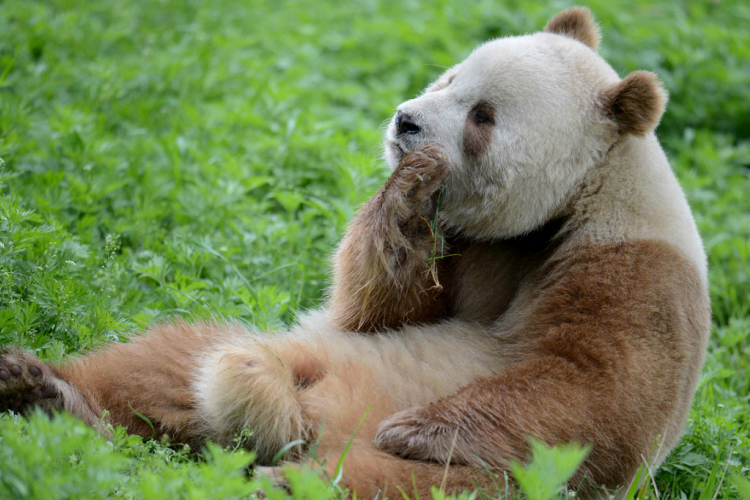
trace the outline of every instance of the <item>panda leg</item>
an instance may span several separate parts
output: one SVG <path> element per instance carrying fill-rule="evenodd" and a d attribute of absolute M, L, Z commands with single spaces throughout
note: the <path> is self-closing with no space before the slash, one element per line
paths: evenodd
<path fill-rule="evenodd" d="M 17 348 L 4 348 L 0 353 L 0 411 L 26 412 L 36 406 L 49 410 L 65 410 L 93 426 L 101 428 L 102 413 L 106 410 L 108 424 L 126 426 L 129 432 L 146 437 L 167 435 L 172 443 L 185 443 L 198 450 L 208 439 L 231 446 L 236 436 L 245 428 L 255 433 L 245 446 L 258 449 L 261 460 L 271 457 L 290 441 L 301 438 L 301 416 L 297 396 L 298 388 L 315 377 L 315 366 L 308 362 L 303 348 L 298 346 L 288 355 L 280 351 L 281 336 L 251 334 L 243 328 L 216 324 L 189 324 L 179 322 L 159 326 L 127 343 L 119 343 L 59 366 L 44 363 L 29 353 Z"/>
<path fill-rule="evenodd" d="M 31 354 L 19 348 L 11 347 L 3 347 L 0 351 L 0 412 L 11 410 L 16 413 L 27 414 L 34 408 L 38 407 L 48 412 L 65 409 L 75 414 L 91 425 L 95 424 L 96 415 L 84 396 L 53 367 L 44 363 Z"/>
<path fill-rule="evenodd" d="M 276 467 L 258 467 L 255 472 L 267 478 L 277 487 L 289 488 L 284 469 L 308 466 L 322 476 L 332 480 L 341 475 L 340 484 L 351 492 L 356 492 L 357 498 L 399 498 L 405 495 L 410 498 L 432 498 L 432 487 L 438 488 L 449 494 L 453 494 L 480 489 L 488 491 L 490 496 L 500 490 L 512 491 L 512 486 L 507 484 L 502 473 L 481 468 L 452 464 L 448 465 L 400 458 L 377 449 L 372 443 L 362 439 L 355 438 L 343 458 L 341 470 L 337 467 L 344 451 L 330 452 L 326 455 L 324 463 L 308 461 L 302 464 L 286 464 Z"/>

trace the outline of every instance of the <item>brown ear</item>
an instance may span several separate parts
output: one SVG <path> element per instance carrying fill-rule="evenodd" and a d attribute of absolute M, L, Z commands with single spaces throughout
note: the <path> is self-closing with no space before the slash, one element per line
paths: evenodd
<path fill-rule="evenodd" d="M 668 98 L 666 91 L 654 73 L 646 71 L 636 71 L 631 73 L 623 80 L 601 93 L 600 100 L 605 112 L 614 119 L 621 134 L 632 134 L 638 136 L 643 136 L 654 129 L 658 124 L 665 109 Z"/>
<path fill-rule="evenodd" d="M 598 27 L 589 9 L 582 7 L 572 7 L 559 13 L 550 20 L 543 31 L 569 37 L 579 41 L 594 50 L 597 50 L 601 38 Z"/>

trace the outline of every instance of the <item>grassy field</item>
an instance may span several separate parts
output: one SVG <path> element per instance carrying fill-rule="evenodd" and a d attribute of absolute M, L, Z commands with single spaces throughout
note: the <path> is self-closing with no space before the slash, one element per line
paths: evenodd
<path fill-rule="evenodd" d="M 0 2 L 0 344 L 19 344 L 51 361 L 127 337 L 163 317 L 230 316 L 262 330 L 285 328 L 300 310 L 320 305 L 329 276 L 328 257 L 354 211 L 388 175 L 380 156 L 383 123 L 396 108 L 486 38 L 535 31 L 568 2 L 464 1 L 361 0 L 356 2 L 136 0 L 6 0 Z M 671 103 L 658 132 L 692 206 L 709 256 L 714 321 L 708 357 L 684 439 L 640 497 L 685 499 L 750 498 L 750 281 L 750 6 L 744 0 L 649 1 L 586 1 L 603 26 L 602 53 L 622 75 L 637 68 L 657 71 L 671 93 Z M 245 498 L 259 486 L 242 475 L 248 453 L 212 447 L 202 458 L 118 431 L 109 443 L 70 418 L 22 420 L 0 417 L 0 498 Z M 340 497 L 340 487 L 308 474 L 290 476 L 297 498 Z M 268 498 L 283 498 L 285 493 L 267 491 Z M 547 497 L 527 490 L 530 499 Z"/>

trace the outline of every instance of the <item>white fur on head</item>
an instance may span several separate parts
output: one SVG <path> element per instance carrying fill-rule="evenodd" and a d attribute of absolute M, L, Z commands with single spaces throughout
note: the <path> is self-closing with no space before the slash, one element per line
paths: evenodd
<path fill-rule="evenodd" d="M 617 126 L 599 107 L 601 92 L 620 81 L 614 70 L 588 47 L 569 37 L 543 32 L 530 35 L 493 40 L 477 48 L 464 62 L 450 69 L 420 96 L 398 107 L 420 127 L 418 133 L 399 133 L 395 118 L 388 130 L 389 147 L 385 155 L 394 169 L 398 164 L 402 153 L 434 141 L 442 145 L 449 163 L 448 188 L 441 210 L 443 221 L 467 235 L 481 239 L 507 238 L 532 231 L 561 211 L 584 174 L 601 160 L 617 136 Z"/>
<path fill-rule="evenodd" d="M 441 221 L 468 237 L 486 240 L 509 238 L 532 231 L 553 218 L 583 209 L 576 200 L 589 185 L 594 193 L 608 178 L 618 178 L 610 191 L 602 190 L 595 204 L 589 200 L 584 219 L 595 225 L 586 231 L 596 242 L 619 241 L 624 237 L 660 235 L 684 250 L 703 270 L 702 250 L 692 217 L 663 153 L 656 155 L 658 141 L 649 135 L 658 123 L 666 103 L 666 93 L 654 74 L 637 70 L 623 79 L 594 51 L 599 41 L 598 29 L 587 9 L 575 8 L 564 11 L 552 19 L 542 33 L 498 39 L 482 44 L 464 61 L 450 69 L 417 98 L 403 103 L 398 110 L 410 118 L 410 129 L 399 132 L 395 117 L 387 132 L 390 146 L 385 155 L 394 170 L 404 152 L 435 142 L 443 146 L 449 166 L 446 195 L 440 209 Z M 626 141 L 634 146 L 630 156 L 642 158 L 641 149 L 648 147 L 650 162 L 641 168 L 615 166 L 611 157 L 615 144 Z M 662 222 L 679 220 L 678 232 L 668 238 Z M 660 200 L 654 193 L 660 190 L 671 194 Z M 646 177 L 657 188 L 646 190 Z M 624 198 L 615 195 L 619 190 L 630 194 Z M 627 161 L 618 161 L 617 165 L 632 165 Z M 649 211 L 661 215 L 654 220 Z M 638 200 L 633 207 L 628 200 Z"/>

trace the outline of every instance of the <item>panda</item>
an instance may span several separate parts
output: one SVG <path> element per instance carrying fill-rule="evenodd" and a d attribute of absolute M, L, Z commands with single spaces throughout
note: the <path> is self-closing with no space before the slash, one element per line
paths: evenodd
<path fill-rule="evenodd" d="M 33 406 L 66 410 L 94 426 L 105 409 L 112 424 L 125 424 L 131 433 L 151 436 L 153 431 L 134 411 L 149 417 L 158 434 L 199 449 L 208 439 L 228 446 L 241 429 L 254 431 L 246 443 L 266 465 L 282 450 L 288 467 L 313 466 L 323 474 L 341 473 L 341 483 L 362 498 L 400 497 L 400 490 L 428 497 L 434 484 L 448 491 L 503 487 L 510 463 L 529 459 L 529 437 L 551 444 L 576 442 L 590 446 L 590 453 L 569 483 L 586 499 L 625 490 L 644 461 L 655 469 L 680 439 L 707 348 L 710 322 L 706 256 L 688 204 L 654 133 L 668 99 L 655 74 L 638 70 L 622 78 L 595 52 L 601 36 L 588 9 L 570 8 L 553 17 L 540 33 L 490 40 L 444 74 L 421 95 L 400 105 L 388 128 L 385 156 L 393 174 L 356 215 L 333 258 L 334 274 L 327 308 L 307 315 L 289 333 L 251 333 L 236 324 L 174 322 L 157 326 L 129 343 L 116 344 L 62 365 L 46 364 L 18 348 L 5 347 L 0 355 L 0 409 L 21 411 Z M 279 468 L 265 467 L 258 471 L 282 482 Z"/>

